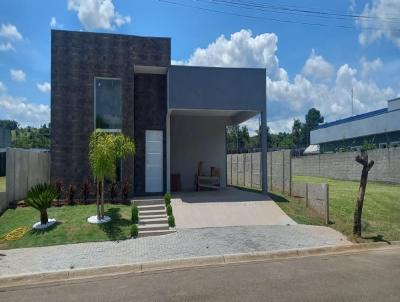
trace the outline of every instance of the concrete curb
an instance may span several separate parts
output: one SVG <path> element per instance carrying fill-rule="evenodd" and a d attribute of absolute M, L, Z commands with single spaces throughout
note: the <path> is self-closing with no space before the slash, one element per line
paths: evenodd
<path fill-rule="evenodd" d="M 4 277 L 0 277 L 0 290 L 6 288 L 56 282 L 72 280 L 89 279 L 122 275 L 127 274 L 148 272 L 196 267 L 212 266 L 259 261 L 271 261 L 318 256 L 348 254 L 377 249 L 400 248 L 400 241 L 394 241 L 389 244 L 385 242 L 368 243 L 333 246 L 327 246 L 308 248 L 302 248 L 286 250 L 267 251 L 211 256 L 206 256 L 191 258 L 164 260 L 130 264 L 76 269 L 28 274 L 12 275 Z"/>

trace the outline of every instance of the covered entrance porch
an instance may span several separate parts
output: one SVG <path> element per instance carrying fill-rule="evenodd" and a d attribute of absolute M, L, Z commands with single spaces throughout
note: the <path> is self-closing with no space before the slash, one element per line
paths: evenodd
<path fill-rule="evenodd" d="M 171 66 L 168 71 L 168 109 L 166 117 L 166 182 L 167 191 L 176 191 L 181 192 L 194 191 L 201 187 L 219 189 L 226 189 L 227 181 L 226 152 L 226 126 L 231 125 L 237 125 L 257 115 L 261 115 L 261 159 L 260 164 L 262 193 L 266 194 L 267 190 L 266 135 L 266 102 L 265 69 L 243 68 L 215 68 L 205 67 Z"/>

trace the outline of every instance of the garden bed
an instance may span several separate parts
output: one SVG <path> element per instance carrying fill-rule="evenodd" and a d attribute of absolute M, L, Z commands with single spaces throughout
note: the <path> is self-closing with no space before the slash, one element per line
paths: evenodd
<path fill-rule="evenodd" d="M 88 224 L 87 219 L 88 217 L 96 214 L 96 205 L 81 205 L 53 207 L 47 210 L 49 218 L 54 218 L 58 221 L 54 226 L 42 231 L 36 230 L 32 230 L 32 225 L 38 221 L 38 211 L 29 207 L 18 207 L 14 209 L 8 209 L 0 218 L 0 237 L 13 230 L 22 227 L 27 227 L 28 231 L 22 238 L 14 241 L 7 241 L 0 238 L 0 249 L 40 246 L 44 246 L 64 244 L 86 242 L 114 240 L 122 240 L 130 238 L 131 216 L 131 207 L 127 205 L 106 203 L 105 208 L 105 214 L 111 217 L 112 221 L 106 224 L 98 225 Z"/>

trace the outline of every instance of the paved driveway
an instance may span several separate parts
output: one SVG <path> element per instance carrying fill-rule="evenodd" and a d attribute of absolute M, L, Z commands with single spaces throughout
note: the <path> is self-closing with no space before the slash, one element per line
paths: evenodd
<path fill-rule="evenodd" d="M 227 188 L 216 191 L 204 191 L 196 192 L 174 193 L 172 203 L 177 229 L 192 228 L 216 227 L 235 226 L 258 225 L 293 225 L 297 223 L 284 213 L 276 203 L 267 196 L 262 195 L 233 188 Z"/>

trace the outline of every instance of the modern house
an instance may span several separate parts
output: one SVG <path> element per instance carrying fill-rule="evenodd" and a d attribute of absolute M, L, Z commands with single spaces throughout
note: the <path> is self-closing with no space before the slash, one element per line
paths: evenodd
<path fill-rule="evenodd" d="M 114 34 L 52 30 L 51 37 L 51 141 L 51 181 L 79 184 L 91 177 L 88 161 L 88 144 L 90 135 L 96 127 L 108 132 L 121 132 L 134 139 L 136 146 L 136 157 L 122 161 L 117 177 L 132 184 L 135 195 L 155 194 L 171 190 L 171 173 L 180 177 L 182 190 L 195 190 L 195 179 L 199 163 L 203 162 L 203 170 L 208 173 L 211 167 L 219 168 L 221 187 L 226 186 L 226 153 L 225 134 L 226 126 L 242 122 L 258 114 L 262 116 L 262 129 L 266 129 L 266 69 L 242 68 L 226 68 L 171 66 L 171 39 L 167 38 L 144 37 Z M 266 133 L 262 131 L 263 138 L 262 187 L 266 193 Z"/>
<path fill-rule="evenodd" d="M 380 148 L 396 147 L 400 147 L 400 98 L 396 98 L 388 101 L 388 107 L 363 114 L 358 115 L 328 123 L 322 124 L 310 132 L 310 139 L 311 145 L 319 145 L 320 153 L 327 152 L 341 151 L 348 150 L 359 150 L 365 141 Z"/>

